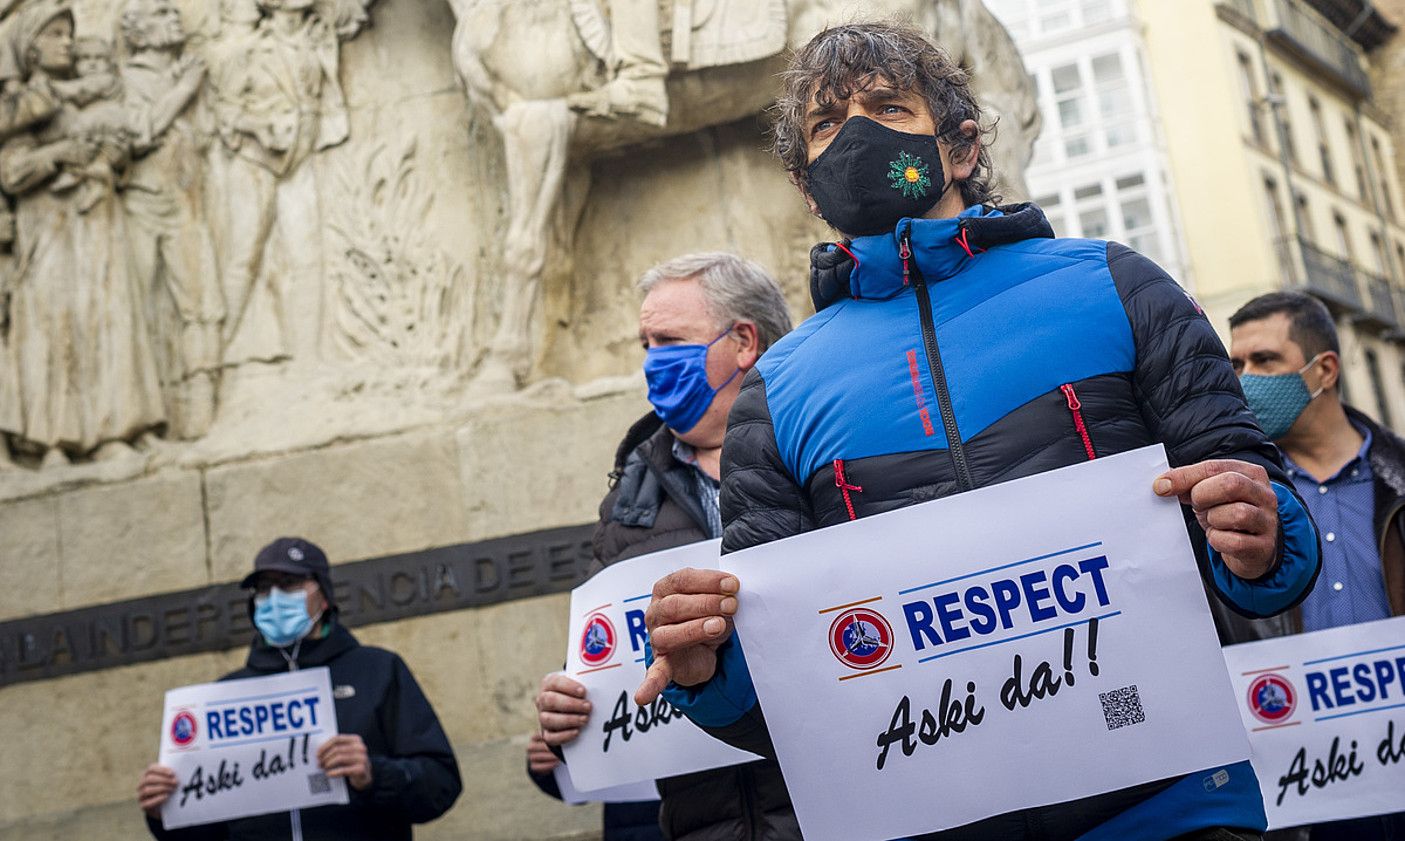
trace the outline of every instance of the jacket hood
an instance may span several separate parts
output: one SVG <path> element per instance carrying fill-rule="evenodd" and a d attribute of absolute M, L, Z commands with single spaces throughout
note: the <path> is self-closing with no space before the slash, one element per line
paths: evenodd
<path fill-rule="evenodd" d="M 327 636 L 317 639 L 305 638 L 298 650 L 296 662 L 299 669 L 307 669 L 326 665 L 342 654 L 360 646 L 359 641 L 339 622 L 333 621 Z M 288 662 L 276 647 L 271 646 L 256 632 L 247 660 L 247 665 L 250 669 L 261 672 L 279 672 L 288 671 Z M 287 651 L 292 654 L 292 646 Z"/>
<path fill-rule="evenodd" d="M 938 282 L 959 272 L 974 253 L 1000 245 L 1036 238 L 1052 238 L 1054 233 L 1041 209 L 1030 203 L 999 207 L 971 206 L 953 219 L 902 219 L 891 233 L 858 238 L 844 243 L 821 243 L 811 250 L 811 297 L 817 312 L 841 299 L 883 299 L 892 297 L 905 289 L 900 241 L 907 234 L 912 252 L 910 261 L 928 282 Z"/>

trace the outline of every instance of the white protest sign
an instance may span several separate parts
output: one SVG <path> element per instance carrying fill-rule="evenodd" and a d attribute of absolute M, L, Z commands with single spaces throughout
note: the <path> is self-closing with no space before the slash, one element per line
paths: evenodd
<path fill-rule="evenodd" d="M 946 829 L 1017 809 L 1057 803 L 1244 760 L 1249 753 L 1179 504 L 1153 495 L 1152 481 L 1167 468 L 1164 449 L 1158 445 L 804 534 L 725 556 L 720 565 L 741 580 L 736 626 L 803 833 L 809 841 L 885 839 Z"/>
<path fill-rule="evenodd" d="M 587 803 L 627 803 L 657 800 L 660 796 L 655 782 L 651 780 L 585 792 L 577 789 L 570 775 L 568 766 L 564 763 L 557 765 L 552 772 L 564 803 L 575 805 Z"/>
<path fill-rule="evenodd" d="M 1396 618 L 1227 647 L 1224 652 L 1253 751 L 1252 762 L 1258 776 L 1271 829 L 1394 812 L 1405 811 L 1405 616 Z"/>
<path fill-rule="evenodd" d="M 162 824 L 169 829 L 300 808 L 349 803 L 344 779 L 327 777 L 316 763 L 317 748 L 338 733 L 328 668 L 324 667 L 275 675 L 183 687 L 167 691 L 158 762 L 173 769 L 181 783 L 162 809 Z"/>
<path fill-rule="evenodd" d="M 572 592 L 566 675 L 586 685 L 593 711 L 580 736 L 562 748 L 574 783 L 585 791 L 645 781 L 740 763 L 759 758 L 711 738 L 661 697 L 642 709 L 632 699 L 645 673 L 645 645 L 647 638 L 644 616 L 656 580 L 684 567 L 717 568 L 721 541 L 712 540 L 627 560 L 609 566 Z"/>

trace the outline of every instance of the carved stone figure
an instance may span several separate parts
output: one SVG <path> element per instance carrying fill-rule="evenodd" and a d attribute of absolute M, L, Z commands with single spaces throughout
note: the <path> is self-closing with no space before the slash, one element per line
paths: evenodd
<path fill-rule="evenodd" d="M 664 59 L 660 37 L 658 0 L 609 0 L 610 49 L 600 51 L 611 70 L 612 78 L 605 84 L 593 90 L 572 95 L 568 100 L 571 107 L 597 117 L 629 117 L 661 128 L 667 123 L 668 103 L 665 79 L 669 68 Z"/>
<path fill-rule="evenodd" d="M 186 112 L 205 79 L 205 63 L 198 57 L 181 54 L 187 37 L 178 12 L 169 0 L 128 0 L 120 21 L 129 56 L 121 69 L 127 114 L 133 132 L 137 159 L 131 164 L 123 193 L 134 265 L 145 291 L 148 318 L 156 333 L 155 347 L 174 437 L 197 438 L 208 430 L 215 411 L 224 306 L 213 241 L 204 214 L 203 178 L 204 144 Z"/>
<path fill-rule="evenodd" d="M 116 145 L 105 132 L 85 123 L 79 107 L 65 101 L 54 116 L 34 130 L 10 138 L 0 149 L 0 186 L 16 198 L 16 280 L 10 307 L 9 348 L 15 373 L 10 392 L 0 396 L 0 406 L 13 407 L 0 421 L 15 438 L 42 450 L 44 467 L 66 463 L 69 455 L 93 454 L 100 459 L 135 455 L 129 442 L 166 421 L 140 291 L 129 266 L 124 215 L 117 195 L 109 188 L 100 191 L 95 202 L 78 187 L 89 179 L 99 155 Z M 6 24 L 7 73 L 25 84 L 39 85 L 71 75 L 73 17 L 66 0 L 40 0 L 20 8 Z"/>
<path fill-rule="evenodd" d="M 364 21 L 364 2 L 317 3 L 312 0 L 257 0 L 264 16 L 252 30 L 241 34 L 235 20 L 212 55 L 211 94 L 224 156 L 221 166 L 228 214 L 219 238 L 221 271 L 227 310 L 225 326 L 226 363 L 276 359 L 289 355 L 307 362 L 316 358 L 323 329 L 324 295 L 321 210 L 317 170 L 307 162 L 311 154 L 343 142 L 348 134 L 347 114 L 339 80 L 339 39 L 353 36 Z M 286 270 L 271 278 L 267 290 L 258 289 L 270 236 L 276 229 Z M 255 296 L 263 290 L 271 299 L 260 303 Z"/>
<path fill-rule="evenodd" d="M 531 329 L 545 263 L 548 229 L 568 171 L 576 178 L 588 178 L 585 162 L 600 152 L 729 122 L 760 112 L 773 101 L 783 48 L 801 46 L 828 22 L 902 16 L 920 21 L 973 71 L 976 91 L 985 102 L 999 97 L 1001 115 L 1019 115 L 1001 124 L 1001 144 L 1018 149 L 1011 160 L 1027 160 L 1038 127 L 1034 83 L 1025 73 L 1001 69 L 1023 66 L 1005 31 L 978 0 L 677 0 L 672 22 L 647 13 L 650 0 L 610 0 L 614 34 L 595 0 L 449 0 L 457 19 L 451 55 L 472 106 L 490 116 L 503 139 L 510 213 L 498 272 L 502 316 L 477 380 L 486 387 L 512 387 L 525 381 L 540 345 Z M 648 107 L 620 107 L 640 86 L 627 84 L 630 73 L 648 76 L 654 64 L 646 29 L 667 28 L 673 60 L 688 69 L 668 75 L 663 121 L 650 121 Z M 1005 172 L 1014 192 L 1024 192 L 1021 174 Z M 577 220 L 566 219 L 561 237 L 567 240 Z M 525 53 L 540 59 L 523 63 Z"/>

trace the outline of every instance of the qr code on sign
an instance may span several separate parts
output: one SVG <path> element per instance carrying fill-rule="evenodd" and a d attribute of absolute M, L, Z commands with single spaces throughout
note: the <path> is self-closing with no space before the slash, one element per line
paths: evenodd
<path fill-rule="evenodd" d="M 329 793 L 331 790 L 330 780 L 325 773 L 318 772 L 307 775 L 310 794 L 316 795 Z"/>
<path fill-rule="evenodd" d="M 1136 684 L 1126 687 L 1098 694 L 1108 730 L 1144 723 L 1145 716 Z"/>

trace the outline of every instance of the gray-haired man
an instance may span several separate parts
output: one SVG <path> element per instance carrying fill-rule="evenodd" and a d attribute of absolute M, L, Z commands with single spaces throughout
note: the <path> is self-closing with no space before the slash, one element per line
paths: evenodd
<path fill-rule="evenodd" d="M 594 538 L 595 571 L 621 560 L 722 536 L 718 499 L 721 449 L 728 417 L 745 373 L 753 368 L 765 350 L 792 328 L 788 307 L 776 282 L 757 264 L 726 253 L 700 253 L 675 258 L 649 270 L 637 284 L 643 295 L 639 336 L 647 355 L 644 365 L 653 412 L 634 424 L 617 450 L 610 490 L 602 502 Z M 775 760 L 761 761 L 658 781 L 663 801 L 657 822 L 671 841 L 745 837 L 773 841 L 800 837 Z M 544 742 L 554 748 L 578 737 L 589 720 L 590 707 L 581 684 L 561 675 L 546 676 L 536 702 Z M 604 839 L 636 838 L 640 809 L 633 804 L 607 807 Z M 532 777 L 550 793 L 550 763 L 539 751 L 531 759 Z"/>

